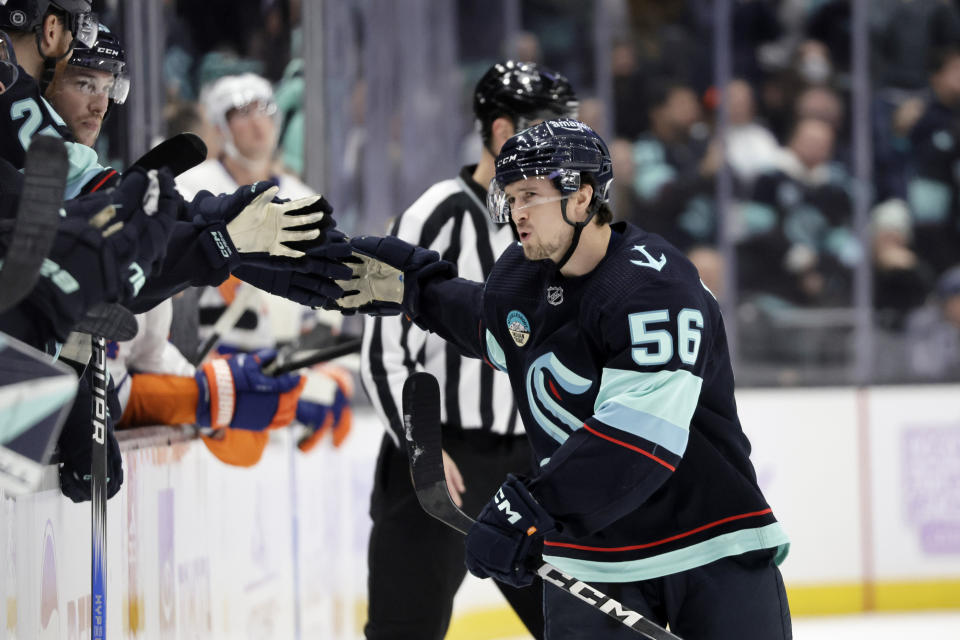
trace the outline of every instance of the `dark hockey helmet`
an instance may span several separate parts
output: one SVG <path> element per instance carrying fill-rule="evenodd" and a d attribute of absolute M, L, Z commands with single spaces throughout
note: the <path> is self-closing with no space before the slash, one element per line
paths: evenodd
<path fill-rule="evenodd" d="M 583 174 L 591 176 L 594 189 L 591 210 L 608 201 L 613 175 L 611 156 L 605 142 L 587 124 L 571 119 L 560 119 L 543 122 L 518 133 L 505 142 L 496 160 L 495 175 L 488 191 L 488 209 L 494 221 L 502 224 L 510 221 L 511 205 L 504 190 L 508 184 L 531 177 L 545 177 L 552 180 L 564 199 L 579 190 Z"/>
<path fill-rule="evenodd" d="M 22 32 L 37 31 L 41 25 L 44 17 L 50 9 L 64 12 L 66 21 L 66 27 L 72 32 L 76 44 L 90 46 L 95 42 L 97 35 L 97 17 L 91 12 L 92 6 L 90 0 L 8 0 L 0 4 L 0 29 Z"/>
<path fill-rule="evenodd" d="M 526 128 L 536 119 L 577 118 L 579 102 L 573 89 L 566 77 L 535 63 L 508 60 L 494 64 L 477 83 L 474 94 L 474 113 L 481 126 L 485 145 L 489 140 L 489 125 L 498 117 L 505 116 L 512 119 L 518 132 Z"/>
<path fill-rule="evenodd" d="M 12 86 L 16 81 L 18 77 L 18 71 L 15 52 L 7 34 L 3 31 L 0 31 L 0 93 L 4 92 Z"/>
<path fill-rule="evenodd" d="M 74 49 L 67 65 L 102 71 L 112 74 L 114 78 L 114 83 L 110 90 L 108 97 L 116 104 L 122 104 L 129 94 L 130 82 L 125 55 L 125 51 L 118 37 L 104 25 L 100 23 L 96 42 L 90 47 L 81 46 Z"/>

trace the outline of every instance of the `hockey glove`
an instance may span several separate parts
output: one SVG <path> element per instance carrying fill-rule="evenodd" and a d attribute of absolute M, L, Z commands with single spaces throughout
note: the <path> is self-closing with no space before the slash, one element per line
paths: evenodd
<path fill-rule="evenodd" d="M 483 509 L 469 531 L 466 540 L 466 566 L 471 573 L 480 578 L 490 577 L 515 587 L 523 587 L 532 584 L 541 557 L 544 537 L 558 529 L 555 521 L 536 501 L 519 478 L 510 474 L 492 499 Z"/>
<path fill-rule="evenodd" d="M 308 428 L 308 435 L 298 440 L 298 448 L 305 453 L 311 451 L 327 432 L 331 432 L 333 447 L 339 447 L 349 434 L 352 424 L 352 412 L 350 404 L 353 393 L 353 382 L 348 372 L 340 367 L 328 366 L 319 368 L 306 374 L 307 382 L 297 407 L 296 420 Z"/>
<path fill-rule="evenodd" d="M 60 489 L 64 495 L 77 503 L 91 500 L 92 428 L 91 420 L 93 405 L 93 396 L 91 388 L 93 368 L 88 366 L 80 379 L 76 398 L 58 439 Z M 122 412 L 111 379 L 108 385 L 107 398 L 106 442 L 107 446 L 107 498 L 113 497 L 119 490 L 123 482 L 122 458 L 113 425 Z"/>
<path fill-rule="evenodd" d="M 253 354 L 238 354 L 225 358 L 214 359 L 204 364 L 195 374 L 198 390 L 196 421 L 199 426 L 218 428 L 227 427 L 255 431 L 285 426 L 294 419 L 298 400 L 306 380 L 296 374 L 286 374 L 275 378 L 268 376 L 261 371 L 261 366 L 274 358 L 275 352 L 271 350 L 264 350 Z"/>
<path fill-rule="evenodd" d="M 350 267 L 338 261 L 351 255 L 351 248 L 340 231 L 331 230 L 327 232 L 328 244 L 324 246 L 313 246 L 303 248 L 311 259 L 303 265 L 309 273 L 300 273 L 299 269 L 282 271 L 251 265 L 245 265 L 237 268 L 234 273 L 238 278 L 262 290 L 311 307 L 322 306 L 343 295 L 343 289 L 334 282 L 335 278 L 348 279 L 352 273 Z"/>
<path fill-rule="evenodd" d="M 354 272 L 349 280 L 335 281 L 347 292 L 330 307 L 346 313 L 358 312 L 371 315 L 396 315 L 404 312 L 413 317 L 417 317 L 419 301 L 419 283 L 426 278 L 437 275 L 456 277 L 456 267 L 451 263 L 441 260 L 437 252 L 412 245 L 395 237 L 362 236 L 350 240 L 353 256 L 347 263 Z"/>
<path fill-rule="evenodd" d="M 242 187 L 230 195 L 215 196 L 207 191 L 200 191 L 189 206 L 195 225 L 205 221 L 217 235 L 218 251 L 236 254 L 240 263 L 278 269 L 298 268 L 301 262 L 307 263 L 312 259 L 297 243 L 315 243 L 321 247 L 325 244 L 325 231 L 334 227 L 335 223 L 331 215 L 333 209 L 321 195 L 284 202 L 275 198 L 278 188 L 267 181 Z"/>
<path fill-rule="evenodd" d="M 101 302 L 123 302 L 134 297 L 154 266 L 161 260 L 175 222 L 176 208 L 172 179 L 164 172 L 133 171 L 113 190 L 107 193 L 95 193 L 64 203 L 65 214 L 49 255 L 42 265 L 40 279 L 26 301 L 50 324 L 57 339 L 63 342 L 71 329 L 88 309 Z"/>

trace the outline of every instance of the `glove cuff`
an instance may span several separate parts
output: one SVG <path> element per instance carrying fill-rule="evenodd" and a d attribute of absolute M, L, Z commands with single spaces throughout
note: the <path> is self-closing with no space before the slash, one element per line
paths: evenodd
<path fill-rule="evenodd" d="M 232 421 L 236 405 L 235 385 L 229 363 L 224 359 L 218 358 L 205 363 L 195 376 L 198 383 L 199 393 L 197 407 L 197 424 L 214 428 L 229 427 Z"/>
<path fill-rule="evenodd" d="M 226 265 L 231 271 L 240 264 L 240 256 L 226 230 L 226 223 L 222 221 L 210 223 L 201 216 L 194 216 L 194 225 L 203 228 L 200 241 L 205 258 L 212 269 L 218 269 Z"/>

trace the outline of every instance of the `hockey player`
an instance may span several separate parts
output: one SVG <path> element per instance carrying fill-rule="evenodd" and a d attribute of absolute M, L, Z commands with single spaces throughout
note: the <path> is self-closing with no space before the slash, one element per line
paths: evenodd
<path fill-rule="evenodd" d="M 222 153 L 217 158 L 211 158 L 178 177 L 177 186 L 184 198 L 191 198 L 201 190 L 217 193 L 233 193 L 242 183 L 267 182 L 277 185 L 279 197 L 293 199 L 314 196 L 315 191 L 276 164 L 276 155 L 278 139 L 277 110 L 272 87 L 266 79 L 251 73 L 219 78 L 204 89 L 200 97 L 206 113 L 222 139 Z M 278 315 L 294 316 L 297 325 L 304 309 L 293 303 L 284 304 L 276 299 L 267 300 L 258 298 L 233 329 L 221 335 L 217 348 L 222 352 L 251 351 L 276 346 L 276 329 L 271 323 Z M 250 286 L 236 278 L 230 278 L 218 287 L 206 287 L 200 297 L 200 337 L 205 340 L 212 331 L 212 325 L 234 299 Z"/>
<path fill-rule="evenodd" d="M 552 120 L 523 131 L 503 144 L 487 206 L 498 222 L 514 221 L 521 241 L 504 251 L 484 285 L 455 277 L 455 269 L 436 254 L 392 238 L 360 237 L 350 241 L 359 262 L 340 307 L 367 313 L 404 312 L 420 325 L 508 374 L 540 469 L 531 477 L 509 476 L 472 525 L 466 540 L 466 564 L 472 573 L 518 586 L 529 585 L 542 558 L 689 640 L 780 639 L 792 637 L 789 610 L 778 564 L 786 554 L 789 542 L 759 489 L 736 411 L 732 373 L 718 304 L 687 259 L 663 239 L 624 222 L 613 224 L 607 200 L 613 169 L 607 146 L 588 126 L 574 120 Z M 544 588 L 546 638 L 634 638 L 633 632 L 557 589 Z"/>
<path fill-rule="evenodd" d="M 171 322 L 171 302 L 166 299 L 149 312 L 137 315 L 139 332 L 132 341 L 108 343 L 108 368 L 116 384 L 117 398 L 113 417 L 120 427 L 189 423 L 204 428 L 203 441 L 218 458 L 233 465 L 250 466 L 258 461 L 267 442 L 265 430 L 287 426 L 295 417 L 316 431 L 331 427 L 334 420 L 349 425 L 349 402 L 335 378 L 325 375 L 326 384 L 313 380 L 310 399 L 301 398 L 307 379 L 293 373 L 273 379 L 260 371 L 267 354 L 242 355 L 207 363 L 197 371 L 167 340 Z M 52 105 L 64 116 L 74 136 L 92 146 L 96 141 L 102 116 L 112 104 L 122 104 L 127 92 L 124 51 L 118 38 L 101 24 L 97 42 L 91 47 L 76 47 L 67 67 L 59 70 L 48 92 Z"/>
<path fill-rule="evenodd" d="M 381 445 L 371 503 L 373 526 L 369 544 L 368 617 L 365 633 L 368 639 L 407 637 L 442 639 L 449 624 L 455 595 L 465 575 L 463 537 L 423 512 L 409 480 L 402 432 L 401 393 L 404 380 L 414 370 L 427 370 L 444 382 L 446 470 L 452 496 L 474 517 L 508 472 L 530 474 L 531 452 L 518 417 L 508 378 L 474 360 L 460 356 L 455 347 L 413 325 L 409 319 L 398 316 L 366 318 L 361 366 L 364 386 L 387 429 Z M 485 208 L 486 188 L 494 176 L 494 161 L 503 143 L 515 133 L 542 119 L 576 115 L 577 99 L 566 78 L 534 63 L 508 61 L 494 64 L 479 81 L 474 92 L 474 110 L 483 144 L 478 164 L 463 167 L 458 176 L 435 184 L 395 221 L 392 233 L 405 241 L 431 249 L 457 263 L 458 271 L 480 280 L 486 278 L 498 256 L 517 239 L 512 227 L 492 225 Z M 505 584 L 497 584 L 533 636 L 543 637 L 541 583 L 538 578 L 535 588 L 519 590 Z M 418 588 L 396 592 L 396 583 L 407 579 Z"/>
<path fill-rule="evenodd" d="M 124 303 L 134 311 L 144 311 L 186 287 L 218 284 L 242 265 L 246 277 L 273 294 L 303 300 L 305 288 L 324 297 L 337 291 L 328 278 L 338 269 L 325 258 L 341 255 L 342 235 L 332 231 L 331 207 L 321 196 L 285 203 L 272 201 L 276 192 L 265 182 L 219 197 L 203 191 L 190 202 L 181 202 L 180 219 L 170 236 L 168 258 L 156 272 L 131 273 L 138 281 L 136 296 Z M 19 79 L 13 89 L 0 95 L 0 155 L 18 169 L 22 168 L 25 149 L 35 134 L 57 135 L 67 140 L 70 169 L 65 197 L 71 198 L 80 193 L 101 190 L 115 183 L 118 173 L 97 163 L 96 151 L 75 141 L 62 118 L 42 96 L 40 86 L 49 84 L 55 66 L 63 67 L 72 50 L 80 45 L 90 47 L 99 31 L 88 0 L 9 0 L 0 6 L 0 28 L 8 30 L 19 63 Z"/>
<path fill-rule="evenodd" d="M 97 39 L 91 47 L 76 47 L 64 67 L 57 72 L 45 96 L 66 123 L 77 142 L 91 148 L 99 136 L 102 124 L 112 106 L 122 104 L 128 95 L 130 84 L 124 49 L 118 38 L 105 26 L 101 24 L 98 29 Z"/>

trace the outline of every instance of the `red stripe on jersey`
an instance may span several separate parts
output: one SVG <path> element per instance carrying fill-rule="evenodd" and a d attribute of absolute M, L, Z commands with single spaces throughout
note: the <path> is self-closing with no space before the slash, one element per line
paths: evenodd
<path fill-rule="evenodd" d="M 117 174 L 117 170 L 112 170 L 106 174 L 94 187 L 90 189 L 88 193 L 92 193 L 97 191 L 101 187 L 110 179 Z"/>
<path fill-rule="evenodd" d="M 549 380 L 548 383 L 551 392 L 557 399 L 562 401 L 562 399 L 558 391 L 552 381 L 553 380 Z"/>
<path fill-rule="evenodd" d="M 676 471 L 675 467 L 658 457 L 633 445 L 624 442 L 601 433 L 591 428 L 586 424 L 582 425 L 586 430 L 595 435 L 602 438 L 619 445 L 637 452 L 649 458 L 663 466 L 672 472 Z"/>
<path fill-rule="evenodd" d="M 616 552 L 637 550 L 652 547 L 683 538 L 719 525 L 738 520 L 753 517 L 765 515 L 772 512 L 771 507 L 763 510 L 728 517 L 702 526 L 686 532 L 653 542 L 643 544 L 612 548 L 596 547 L 560 542 L 544 541 L 545 546 L 562 547 L 582 550 L 604 552 Z"/>

